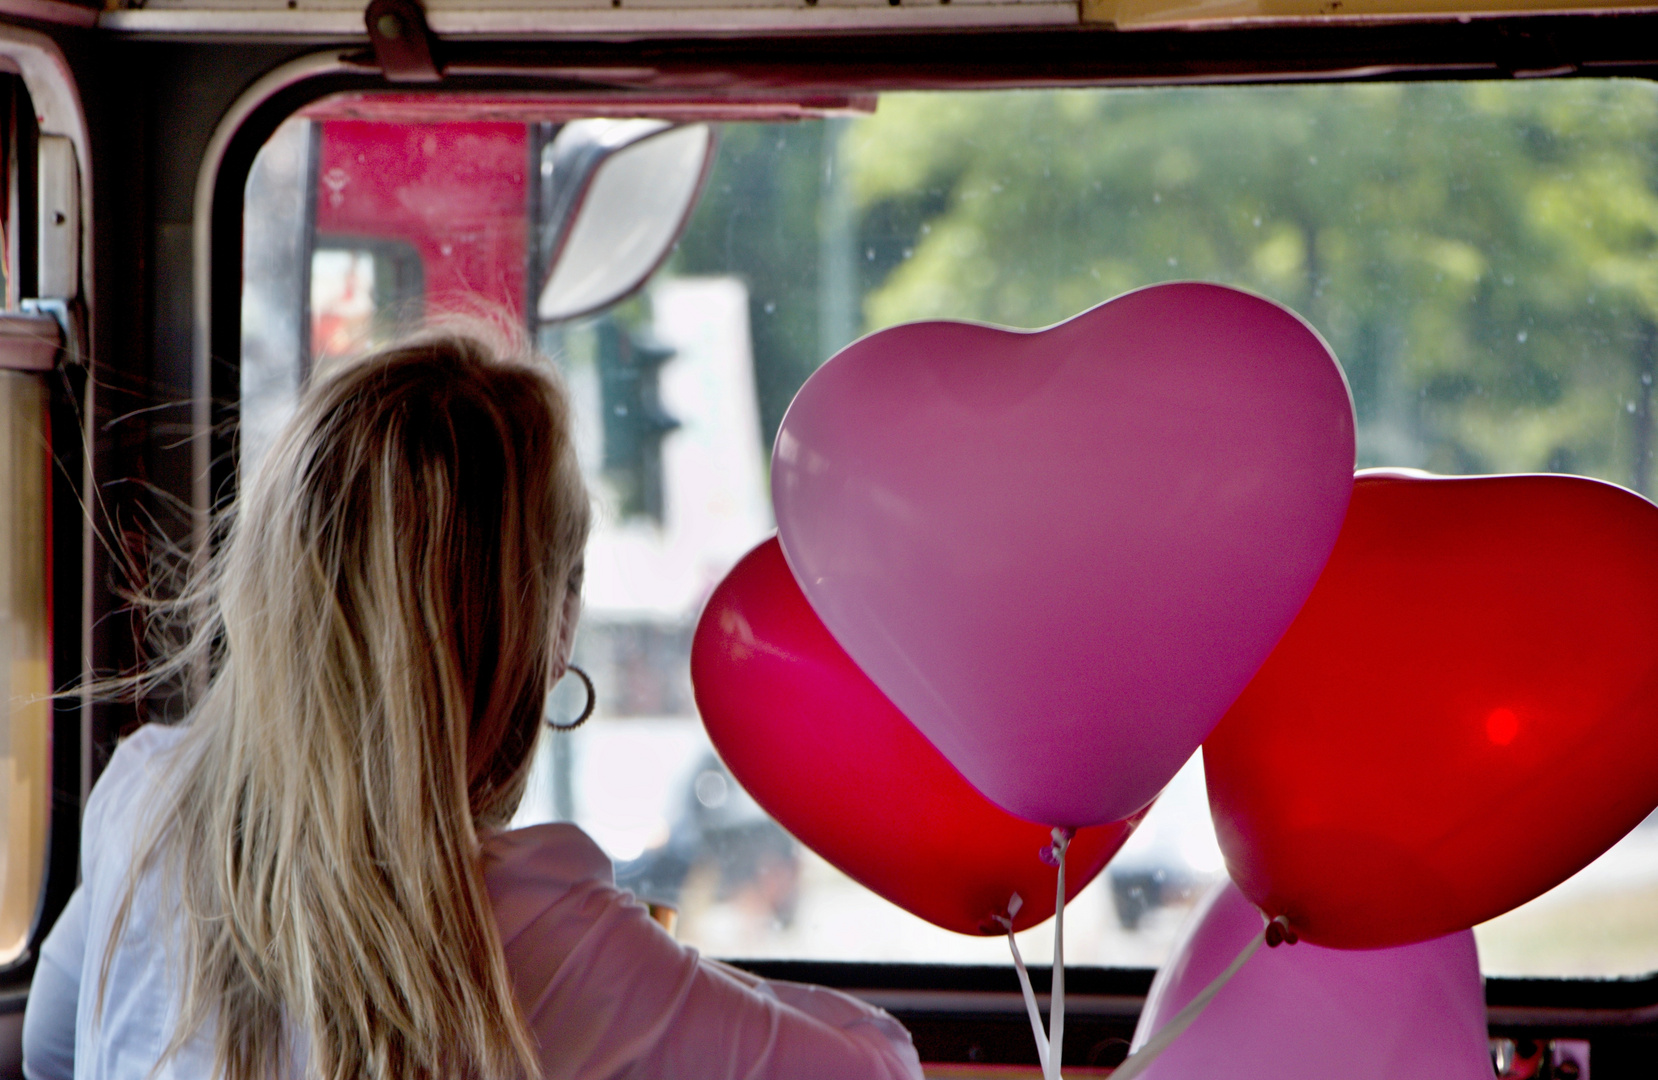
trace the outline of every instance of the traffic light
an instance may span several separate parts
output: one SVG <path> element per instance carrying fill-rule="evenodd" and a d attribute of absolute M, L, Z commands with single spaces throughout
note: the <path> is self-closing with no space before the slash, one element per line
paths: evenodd
<path fill-rule="evenodd" d="M 680 426 L 680 421 L 667 413 L 659 400 L 659 368 L 675 355 L 675 350 L 659 342 L 647 329 L 628 330 L 611 316 L 604 316 L 597 327 L 597 355 L 602 396 L 604 445 L 603 468 L 620 498 L 620 510 L 624 517 L 641 515 L 664 521 L 662 442 L 665 436 Z"/>

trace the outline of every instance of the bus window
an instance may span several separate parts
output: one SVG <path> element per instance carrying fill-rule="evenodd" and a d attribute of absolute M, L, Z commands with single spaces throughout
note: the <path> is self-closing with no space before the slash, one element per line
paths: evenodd
<path fill-rule="evenodd" d="M 469 120 L 451 97 L 421 126 L 418 94 L 399 97 L 405 117 L 346 126 L 321 109 L 290 121 L 265 148 L 249 181 L 243 373 L 244 463 L 257 452 L 253 429 L 290 397 L 308 364 L 305 308 L 329 265 L 366 326 L 385 317 L 375 243 L 405 242 L 421 254 L 421 296 L 387 293 L 430 313 L 456 301 L 455 282 L 515 316 L 563 369 L 577 403 L 579 450 L 598 503 L 577 659 L 598 684 L 598 715 L 582 730 L 546 739 L 519 821 L 579 821 L 612 855 L 624 885 L 679 910 L 680 936 L 719 956 L 1005 963 L 1006 943 L 937 931 L 868 893 L 794 842 L 741 791 L 713 754 L 694 712 L 686 660 L 698 608 L 726 569 L 773 528 L 766 487 L 769 446 L 790 397 L 820 362 L 859 335 L 906 320 L 942 317 L 1041 327 L 1139 285 L 1192 277 L 1250 288 L 1296 308 L 1331 342 L 1353 385 L 1361 465 L 1415 466 L 1445 473 L 1573 471 L 1652 493 L 1658 333 L 1658 90 L 1638 81 L 1576 81 L 890 94 L 871 115 L 723 125 L 717 159 L 678 250 L 636 298 L 576 320 L 542 321 L 526 299 L 543 270 L 523 241 L 544 201 L 523 179 L 552 120 L 522 119 L 494 158 L 459 137 Z M 1478 930 L 1487 971 L 1512 975 L 1623 975 L 1658 971 L 1658 825 L 1642 825 L 1598 862 L 1547 896 Z M 1067 954 L 1079 964 L 1158 965 L 1193 899 L 1223 872 L 1194 758 L 1111 867 L 1067 911 Z M 412 231 L 409 208 L 450 197 L 489 253 L 450 277 L 440 220 Z M 334 184 L 320 164 L 395 145 L 409 161 Z M 337 194 L 382 208 L 351 220 L 351 245 L 329 247 L 325 205 Z M 487 172 L 491 199 L 465 202 L 463 169 Z M 1052 946 L 1040 930 L 1020 947 L 1038 963 Z"/>

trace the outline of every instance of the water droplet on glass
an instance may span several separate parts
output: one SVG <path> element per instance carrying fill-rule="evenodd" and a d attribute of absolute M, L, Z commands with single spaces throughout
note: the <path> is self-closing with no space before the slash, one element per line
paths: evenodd
<path fill-rule="evenodd" d="M 694 793 L 699 803 L 710 809 L 718 808 L 726 802 L 728 797 L 728 782 L 722 774 L 713 770 L 706 770 L 698 775 L 694 784 Z"/>

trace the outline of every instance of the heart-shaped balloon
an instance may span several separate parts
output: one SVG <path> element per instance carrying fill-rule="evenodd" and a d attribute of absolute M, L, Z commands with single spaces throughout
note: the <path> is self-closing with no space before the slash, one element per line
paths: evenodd
<path fill-rule="evenodd" d="M 1054 914 L 1056 873 L 1040 856 L 1051 843 L 1048 829 L 1007 815 L 974 790 L 888 701 L 829 635 L 800 592 L 773 538 L 744 557 L 711 596 L 693 638 L 692 671 L 696 700 L 708 733 L 730 771 L 759 803 L 796 837 L 864 886 L 938 926 L 965 934 L 1002 934 L 1011 908 L 1013 928 L 1022 930 Z M 1137 821 L 1079 830 L 1067 855 L 1067 896 L 1073 895 L 1095 877 L 1130 834 Z"/>
<path fill-rule="evenodd" d="M 1284 915 L 1303 939 L 1340 948 L 1372 948 L 1425 940 L 1488 920 L 1539 895 L 1587 865 L 1658 805 L 1658 506 L 1608 483 L 1567 476 L 1443 477 L 1361 472 L 1344 528 L 1319 584 L 1277 648 L 1204 746 L 1212 814 L 1230 872 L 1245 894 L 1271 916 Z"/>
<path fill-rule="evenodd" d="M 1186 1030 L 1141 1074 L 1144 1080 L 1185 1080 L 1204 1076 L 1237 1080 L 1392 1080 L 1409 1075 L 1444 1080 L 1492 1080 L 1484 990 L 1474 936 L 1465 932 L 1396 949 L 1357 952 L 1326 949 L 1306 943 L 1257 951 Z M 1227 881 L 1203 901 L 1152 985 L 1134 1037 L 1135 1049 L 1146 1042 L 1230 965 L 1239 952 L 1262 933 L 1262 914 Z"/>
<path fill-rule="evenodd" d="M 1175 283 L 1129 293 L 1045 331 L 1021 332 L 956 322 L 910 323 L 863 338 L 832 358 L 805 383 L 783 421 L 773 458 L 773 493 L 783 550 L 813 608 L 859 666 L 979 790 L 1018 817 L 1074 827 L 1125 818 L 1147 804 L 1193 752 L 1271 650 L 1310 591 L 1337 535 L 1351 489 L 1354 454 L 1352 404 L 1340 369 L 1320 338 L 1291 311 L 1257 296 L 1212 284 Z"/>

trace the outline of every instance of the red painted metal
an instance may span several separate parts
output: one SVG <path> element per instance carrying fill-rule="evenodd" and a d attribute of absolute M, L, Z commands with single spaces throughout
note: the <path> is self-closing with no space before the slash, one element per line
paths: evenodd
<path fill-rule="evenodd" d="M 471 314 L 498 314 L 519 325 L 526 309 L 528 129 L 524 123 L 466 121 L 420 124 L 332 119 L 322 123 L 315 225 L 319 238 L 405 242 L 419 254 L 424 274 L 426 312 L 459 311 Z M 480 303 L 500 311 L 479 312 Z"/>

